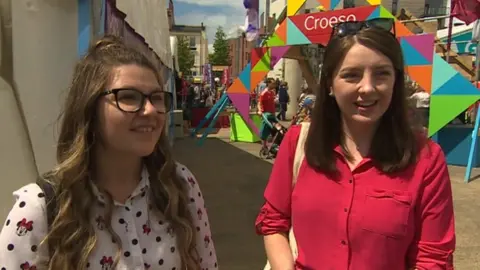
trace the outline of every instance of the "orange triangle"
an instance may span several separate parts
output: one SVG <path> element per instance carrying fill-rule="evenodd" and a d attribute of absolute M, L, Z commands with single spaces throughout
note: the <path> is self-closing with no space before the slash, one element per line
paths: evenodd
<path fill-rule="evenodd" d="M 433 69 L 432 65 L 424 65 L 420 66 L 410 66 L 406 67 L 407 72 L 409 77 L 414 81 L 420 85 L 425 91 L 429 93 L 431 92 L 432 84 L 432 73 Z"/>
<path fill-rule="evenodd" d="M 237 93 L 248 94 L 249 91 L 247 90 L 239 78 L 235 79 L 230 87 L 228 88 L 227 93 Z"/>
<path fill-rule="evenodd" d="M 284 20 L 275 31 L 278 37 L 285 43 L 286 43 L 287 37 L 287 20 Z"/>
<path fill-rule="evenodd" d="M 254 90 L 261 81 L 267 76 L 268 72 L 269 71 L 253 71 L 255 72 L 251 72 L 250 77 L 251 88 L 250 91 L 254 91 Z"/>
<path fill-rule="evenodd" d="M 395 24 L 395 31 L 397 39 L 399 37 L 411 36 L 414 35 L 402 22 L 396 21 Z"/>

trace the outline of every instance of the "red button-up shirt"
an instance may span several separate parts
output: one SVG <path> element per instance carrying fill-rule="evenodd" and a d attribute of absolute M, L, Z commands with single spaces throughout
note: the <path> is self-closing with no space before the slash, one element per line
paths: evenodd
<path fill-rule="evenodd" d="M 419 154 L 418 162 L 401 172 L 386 175 L 376 168 L 371 160 L 366 158 L 352 172 L 347 164 L 339 146 L 336 150 L 336 165 L 339 172 L 338 176 L 331 177 L 316 171 L 305 162 L 301 165 L 296 186 L 292 190 L 292 174 L 295 150 L 300 131 L 300 126 L 292 126 L 281 144 L 265 193 L 266 202 L 257 218 L 256 225 L 257 233 L 265 235 L 288 231 L 292 225 L 297 242 L 299 253 L 296 263 L 296 269 L 309 270 L 402 270 L 413 268 L 420 270 L 453 269 L 453 253 L 455 245 L 454 220 L 451 185 L 444 155 L 440 147 L 435 143 L 429 140 Z"/>

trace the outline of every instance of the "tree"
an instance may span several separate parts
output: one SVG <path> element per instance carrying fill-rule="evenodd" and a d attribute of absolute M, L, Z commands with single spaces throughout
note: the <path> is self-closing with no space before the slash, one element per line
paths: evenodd
<path fill-rule="evenodd" d="M 181 36 L 177 37 L 178 42 L 177 45 L 177 50 L 178 50 L 177 54 L 179 66 L 180 71 L 185 75 L 189 75 L 191 74 L 191 70 L 194 66 L 194 60 L 195 62 L 194 54 L 190 48 L 190 44 L 188 39 L 184 36 Z"/>
<path fill-rule="evenodd" d="M 230 61 L 229 48 L 228 40 L 226 39 L 226 35 L 222 27 L 220 25 L 217 29 L 215 36 L 215 40 L 213 46 L 214 51 L 210 58 L 210 63 L 213 65 L 220 65 L 225 66 L 230 65 Z"/>

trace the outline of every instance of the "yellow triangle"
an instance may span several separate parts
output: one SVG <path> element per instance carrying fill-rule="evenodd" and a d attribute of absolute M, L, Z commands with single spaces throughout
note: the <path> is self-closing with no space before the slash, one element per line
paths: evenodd
<path fill-rule="evenodd" d="M 292 16 L 296 14 L 304 3 L 307 1 L 305 0 L 287 0 L 287 16 Z"/>
<path fill-rule="evenodd" d="M 381 5 L 382 0 L 367 0 L 367 2 L 371 5 Z"/>

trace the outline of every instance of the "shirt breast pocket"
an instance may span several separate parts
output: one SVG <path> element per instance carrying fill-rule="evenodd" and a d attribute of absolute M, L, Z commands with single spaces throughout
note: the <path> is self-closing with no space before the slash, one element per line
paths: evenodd
<path fill-rule="evenodd" d="M 412 206 L 412 197 L 410 193 L 406 191 L 387 190 L 377 189 L 366 190 L 365 196 L 365 200 L 361 222 L 362 229 L 389 237 L 396 238 L 400 238 L 405 236 L 408 229 L 410 214 Z"/>

